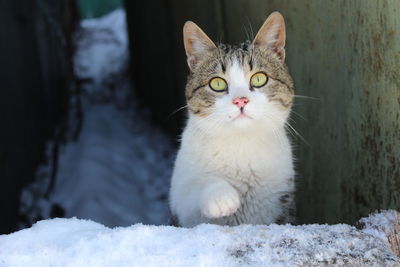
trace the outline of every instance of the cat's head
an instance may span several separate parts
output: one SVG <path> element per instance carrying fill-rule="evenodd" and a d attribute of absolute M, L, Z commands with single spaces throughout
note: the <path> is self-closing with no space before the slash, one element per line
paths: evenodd
<path fill-rule="evenodd" d="M 275 11 L 267 19 L 252 42 L 248 41 L 236 46 L 220 44 L 215 44 L 209 38 L 195 23 L 188 21 L 183 27 L 184 42 L 190 73 L 186 87 L 186 97 L 190 115 L 203 128 L 216 130 L 248 130 L 257 127 L 263 127 L 272 130 L 283 127 L 289 115 L 293 100 L 293 81 L 284 62 L 285 56 L 285 24 L 282 15 Z"/>

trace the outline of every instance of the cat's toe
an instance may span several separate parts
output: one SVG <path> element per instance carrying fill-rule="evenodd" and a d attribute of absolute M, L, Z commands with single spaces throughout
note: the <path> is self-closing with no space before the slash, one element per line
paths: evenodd
<path fill-rule="evenodd" d="M 212 218 L 217 218 L 231 215 L 236 212 L 240 205 L 240 200 L 237 192 L 233 190 L 226 190 L 226 192 L 214 192 L 205 197 L 202 207 L 202 213 L 205 217 Z"/>

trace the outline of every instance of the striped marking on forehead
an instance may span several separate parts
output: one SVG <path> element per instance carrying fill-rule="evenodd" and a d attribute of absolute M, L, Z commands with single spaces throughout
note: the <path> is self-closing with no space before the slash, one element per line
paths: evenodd
<path fill-rule="evenodd" d="M 224 73 L 225 71 L 225 66 L 229 66 L 235 58 L 241 65 L 249 65 L 251 70 L 252 68 L 252 64 L 251 60 L 253 51 L 253 47 L 250 42 L 246 42 L 237 45 L 221 44 L 218 46 L 220 58 L 220 63 L 222 66 Z"/>
<path fill-rule="evenodd" d="M 231 94 L 234 96 L 245 96 L 248 94 L 249 90 L 249 82 L 247 81 L 243 66 L 239 60 L 236 56 L 231 57 L 231 62 L 228 68 L 227 72 L 229 87 L 229 94 Z"/>

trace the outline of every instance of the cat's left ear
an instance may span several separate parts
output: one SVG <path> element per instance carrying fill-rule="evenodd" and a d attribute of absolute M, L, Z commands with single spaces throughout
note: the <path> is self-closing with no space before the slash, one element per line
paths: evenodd
<path fill-rule="evenodd" d="M 254 45 L 264 47 L 273 50 L 282 61 L 286 60 L 285 59 L 285 48 L 284 50 L 285 45 L 286 35 L 284 18 L 280 13 L 276 11 L 271 14 L 266 20 L 258 32 L 253 42 Z"/>

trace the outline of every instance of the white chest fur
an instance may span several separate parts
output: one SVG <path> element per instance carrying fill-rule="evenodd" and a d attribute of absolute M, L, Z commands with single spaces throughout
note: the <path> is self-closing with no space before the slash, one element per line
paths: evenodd
<path fill-rule="evenodd" d="M 253 224 L 267 224 L 275 222 L 284 212 L 279 199 L 283 194 L 294 191 L 292 154 L 289 141 L 284 130 L 271 132 L 261 129 L 254 131 L 217 136 L 200 131 L 190 119 L 188 124 L 183 134 L 181 147 L 178 153 L 171 184 L 170 197 L 171 212 L 178 218 L 180 225 L 189 227 L 202 223 L 213 223 L 233 225 L 248 223 Z"/>

